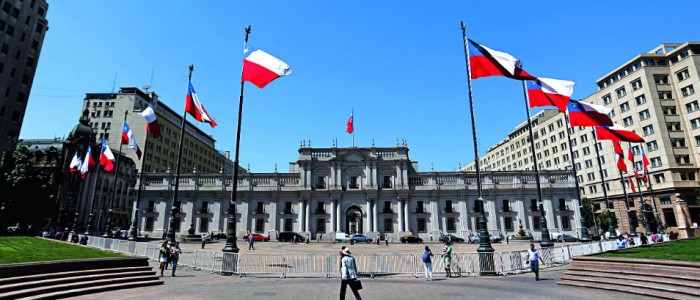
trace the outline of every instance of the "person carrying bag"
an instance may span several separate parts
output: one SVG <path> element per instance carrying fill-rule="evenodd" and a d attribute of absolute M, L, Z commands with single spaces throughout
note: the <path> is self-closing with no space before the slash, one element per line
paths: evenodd
<path fill-rule="evenodd" d="M 360 300 L 362 299 L 358 291 L 363 288 L 361 281 L 357 279 L 357 271 L 356 267 L 355 258 L 351 256 L 350 248 L 346 248 L 342 250 L 343 256 L 341 260 L 341 279 L 340 300 L 345 299 L 346 289 L 349 284 L 354 295 L 356 300 Z"/>

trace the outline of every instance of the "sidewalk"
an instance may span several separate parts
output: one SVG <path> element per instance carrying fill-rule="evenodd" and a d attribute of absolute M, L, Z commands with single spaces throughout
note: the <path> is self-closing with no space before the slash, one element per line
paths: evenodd
<path fill-rule="evenodd" d="M 361 292 L 363 299 L 401 300 L 422 299 L 471 298 L 482 297 L 490 299 L 568 299 L 578 300 L 603 299 L 654 299 L 637 295 L 582 288 L 559 286 L 555 284 L 563 274 L 565 267 L 560 267 L 541 271 L 541 281 L 535 282 L 533 274 L 527 274 L 504 277 L 477 277 L 447 278 L 436 276 L 434 281 L 428 282 L 421 278 L 398 276 L 391 276 L 372 279 L 362 278 L 364 288 Z M 222 276 L 184 269 L 177 271 L 177 277 L 169 276 L 170 270 L 166 271 L 163 285 L 138 289 L 122 290 L 82 296 L 74 299 L 223 299 L 339 299 L 339 279 L 299 278 L 273 279 L 269 278 L 243 278 Z M 353 298 L 349 289 L 347 299 Z"/>

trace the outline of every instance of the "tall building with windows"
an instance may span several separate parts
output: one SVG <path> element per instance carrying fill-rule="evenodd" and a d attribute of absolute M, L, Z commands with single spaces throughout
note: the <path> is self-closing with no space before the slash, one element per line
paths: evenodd
<path fill-rule="evenodd" d="M 48 5 L 45 0 L 0 0 L 0 150 L 0 154 L 12 151 L 20 133 L 29 96 L 43 43 L 44 37 L 48 28 L 48 22 L 46 16 Z M 3 161 L 0 157 L 0 167 Z"/>
<path fill-rule="evenodd" d="M 696 199 L 698 195 L 698 172 L 700 165 L 700 96 L 694 91 L 700 88 L 700 42 L 689 42 L 681 44 L 663 44 L 646 53 L 639 54 L 596 81 L 599 90 L 581 101 L 606 106 L 613 110 L 609 115 L 614 122 L 634 131 L 645 139 L 645 143 L 631 145 L 636 167 L 642 169 L 641 154 L 643 148 L 648 158 L 651 188 L 641 187 L 646 205 L 644 209 L 647 219 L 651 220 L 653 231 L 657 230 L 657 217 L 664 226 L 673 229 L 677 226 L 674 211 L 675 201 L 680 198 L 688 203 L 691 222 L 700 223 L 700 207 Z M 544 110 L 532 117 L 536 156 L 540 170 L 563 170 L 575 167 L 582 197 L 590 198 L 596 202 L 595 208 L 600 213 L 606 210 L 603 194 L 605 188 L 612 203 L 610 207 L 618 218 L 618 229 L 627 232 L 630 227 L 626 213 L 628 206 L 640 216 L 638 231 L 643 231 L 640 208 L 639 185 L 634 182 L 636 192 L 632 193 L 627 173 L 621 176 L 617 168 L 612 141 L 597 141 L 591 127 L 568 128 L 573 146 L 573 158 L 568 147 L 566 116 L 554 110 Z M 531 170 L 533 165 L 526 121 L 517 127 L 504 140 L 493 146 L 480 160 L 484 169 L 498 171 Z M 623 187 L 627 190 L 629 203 L 625 205 Z M 467 171 L 474 171 L 473 163 L 462 168 Z M 601 160 L 603 178 L 601 178 L 597 159 Z M 627 157 L 628 170 L 633 171 L 632 166 Z M 595 146 L 601 155 L 596 159 Z M 629 144 L 623 143 L 622 148 L 627 149 Z"/>

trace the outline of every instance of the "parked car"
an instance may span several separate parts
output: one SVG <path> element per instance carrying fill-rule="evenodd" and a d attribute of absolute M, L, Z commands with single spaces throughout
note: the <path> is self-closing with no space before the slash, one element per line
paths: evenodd
<path fill-rule="evenodd" d="M 295 232 L 280 232 L 278 235 L 277 240 L 281 242 L 289 242 L 293 241 L 294 237 L 295 235 L 296 237 L 297 242 L 304 242 L 305 238 L 301 235 Z"/>
<path fill-rule="evenodd" d="M 351 239 L 355 242 L 362 242 L 371 243 L 372 241 L 372 239 L 364 235 L 356 234 L 354 235 L 352 235 Z"/>
<path fill-rule="evenodd" d="M 335 237 L 335 241 L 338 242 L 349 242 L 352 240 L 352 236 L 351 236 L 348 234 L 341 232 L 337 232 Z"/>
<path fill-rule="evenodd" d="M 401 243 L 423 243 L 423 241 L 422 239 L 410 234 L 409 234 L 400 238 Z"/>
<path fill-rule="evenodd" d="M 453 243 L 461 243 L 465 242 L 465 239 L 455 236 L 451 234 L 445 235 L 441 234 L 439 241 L 444 242 L 449 241 Z"/>
<path fill-rule="evenodd" d="M 554 240 L 557 242 L 578 242 L 579 240 L 578 238 L 567 234 L 561 234 Z"/>
<path fill-rule="evenodd" d="M 493 243 L 497 243 L 501 242 L 501 238 L 498 236 L 490 235 L 489 240 Z M 480 241 L 480 237 L 478 234 L 470 237 L 470 242 L 473 243 L 479 243 Z"/>
<path fill-rule="evenodd" d="M 266 242 L 270 240 L 269 236 L 262 235 L 262 234 L 253 233 L 252 235 L 255 242 L 261 241 Z M 248 234 L 243 237 L 243 240 L 248 241 L 249 239 L 250 234 Z"/>

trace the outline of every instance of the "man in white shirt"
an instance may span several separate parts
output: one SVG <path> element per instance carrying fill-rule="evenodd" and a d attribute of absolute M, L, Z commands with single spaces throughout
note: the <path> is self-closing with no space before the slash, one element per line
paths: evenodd
<path fill-rule="evenodd" d="M 530 245 L 530 249 L 528 249 L 528 253 L 527 258 L 530 264 L 530 267 L 533 273 L 535 273 L 536 277 L 536 281 L 539 281 L 539 262 L 540 262 L 544 263 L 539 254 L 539 253 L 532 242 Z"/>

